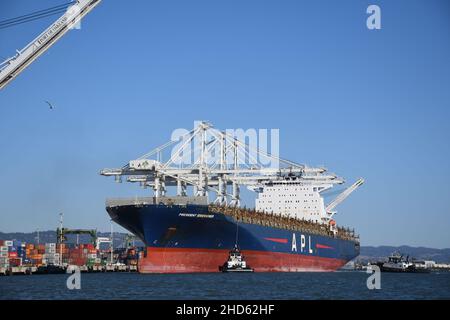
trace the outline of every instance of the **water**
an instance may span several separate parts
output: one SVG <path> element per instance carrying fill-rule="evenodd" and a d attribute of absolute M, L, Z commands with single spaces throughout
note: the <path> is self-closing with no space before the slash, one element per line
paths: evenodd
<path fill-rule="evenodd" d="M 403 274 L 385 273 L 381 274 L 381 290 L 368 290 L 366 284 L 368 274 L 361 272 L 336 272 L 332 273 L 274 273 L 228 274 L 217 273 L 211 274 L 178 274 L 174 275 L 162 274 L 112 273 L 101 273 L 81 274 L 81 290 L 69 290 L 66 286 L 67 275 L 50 275 L 10 276 L 0 277 L 0 299 L 238 299 L 395 299 L 450 299 L 450 273 L 416 274 Z"/>

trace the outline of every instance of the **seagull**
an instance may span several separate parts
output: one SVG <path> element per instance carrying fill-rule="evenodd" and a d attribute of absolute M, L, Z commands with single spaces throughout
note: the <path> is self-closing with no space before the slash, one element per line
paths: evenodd
<path fill-rule="evenodd" d="M 49 101 L 45 101 L 49 106 L 52 111 L 54 108 L 54 107 Z"/>

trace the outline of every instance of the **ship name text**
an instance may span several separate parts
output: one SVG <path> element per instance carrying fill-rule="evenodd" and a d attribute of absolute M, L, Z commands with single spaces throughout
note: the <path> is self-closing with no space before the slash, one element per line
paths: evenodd
<path fill-rule="evenodd" d="M 180 218 L 181 217 L 185 217 L 202 218 L 214 218 L 214 215 L 210 214 L 204 214 L 188 213 L 179 213 Z"/>

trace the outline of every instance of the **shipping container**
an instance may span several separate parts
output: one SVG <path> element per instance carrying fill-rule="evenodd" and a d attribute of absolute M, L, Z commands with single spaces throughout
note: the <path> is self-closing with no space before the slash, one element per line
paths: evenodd
<path fill-rule="evenodd" d="M 23 244 L 21 241 L 17 240 L 13 240 L 13 246 L 18 247 L 22 246 Z"/>
<path fill-rule="evenodd" d="M 70 259 L 69 258 L 70 264 L 77 265 L 79 266 L 86 265 L 86 261 L 88 261 L 84 258 L 71 258 Z"/>
<path fill-rule="evenodd" d="M 56 253 L 56 249 L 54 248 L 46 248 L 45 253 L 53 254 Z"/>
<path fill-rule="evenodd" d="M 34 266 L 39 266 L 43 264 L 42 261 L 42 259 L 30 259 L 31 264 L 36 265 Z"/>
<path fill-rule="evenodd" d="M 20 258 L 10 258 L 9 261 L 9 265 L 12 267 L 17 267 L 22 265 L 22 259 Z"/>
<path fill-rule="evenodd" d="M 57 244 L 56 248 L 57 250 L 58 251 L 62 249 L 63 250 L 65 250 L 69 248 L 69 246 L 65 244 Z"/>
<path fill-rule="evenodd" d="M 11 240 L 5 240 L 4 242 L 4 246 L 11 247 L 9 246 L 13 246 L 13 241 Z"/>

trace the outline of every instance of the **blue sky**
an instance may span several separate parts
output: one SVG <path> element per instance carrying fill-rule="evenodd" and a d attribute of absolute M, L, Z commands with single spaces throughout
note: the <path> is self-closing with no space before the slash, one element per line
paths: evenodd
<path fill-rule="evenodd" d="M 149 193 L 132 184 L 118 184 L 97 174 L 101 168 L 119 166 L 168 140 L 175 128 L 191 128 L 195 120 L 210 120 L 217 128 L 280 128 L 281 156 L 297 162 L 325 166 L 352 182 L 362 175 L 367 182 L 339 207 L 337 223 L 357 228 L 363 245 L 403 244 L 450 248 L 449 162 L 450 70 L 450 6 L 447 1 L 342 1 L 208 0 L 104 1 L 82 21 L 82 30 L 71 31 L 0 93 L 0 231 L 30 231 L 56 228 L 59 212 L 64 211 L 67 226 L 109 230 L 109 220 L 104 208 L 104 199 L 113 196 L 143 195 Z M 35 37 L 58 16 L 0 31 L 0 58 L 11 56 Z M 6 0 L 0 2 L 0 20 L 9 18 L 63 3 L 59 0 Z M 379 4 L 382 14 L 382 30 L 371 31 L 366 28 L 366 9 L 369 4 Z M 52 101 L 57 109 L 50 111 L 44 100 Z"/>

